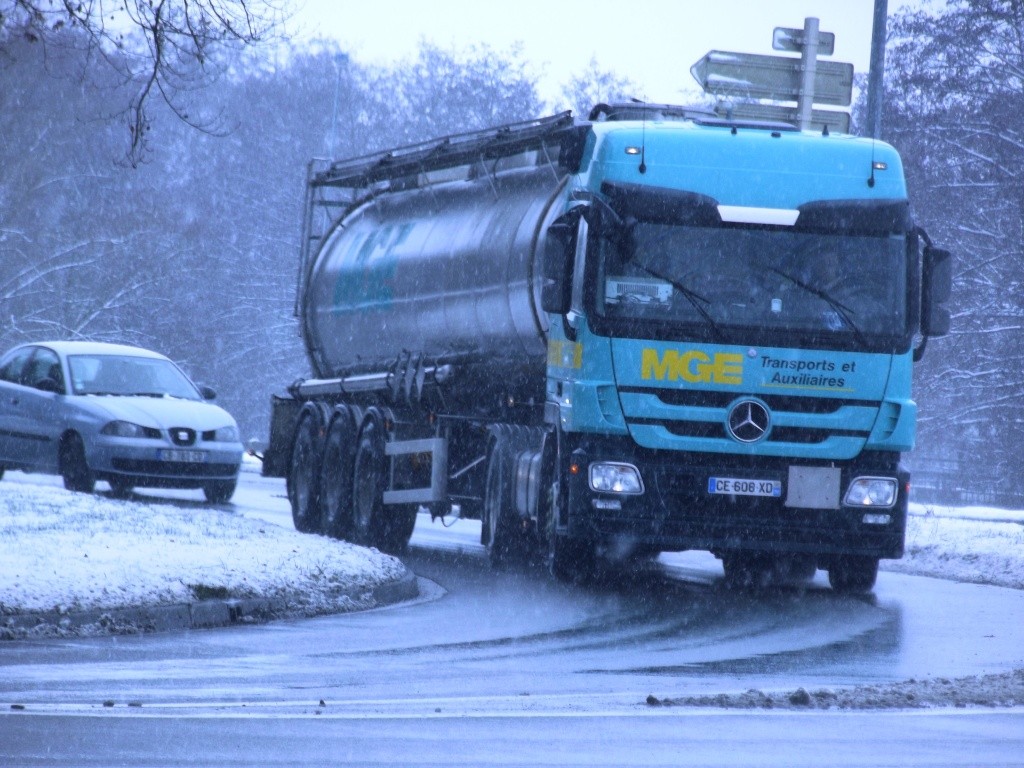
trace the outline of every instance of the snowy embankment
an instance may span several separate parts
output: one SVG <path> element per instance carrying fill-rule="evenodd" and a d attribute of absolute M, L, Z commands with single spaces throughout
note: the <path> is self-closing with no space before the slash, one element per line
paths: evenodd
<path fill-rule="evenodd" d="M 402 577 L 407 571 L 399 559 L 368 549 L 243 517 L 226 510 L 201 505 L 141 502 L 68 492 L 61 488 L 5 481 L 0 486 L 0 628 L 5 615 L 46 612 L 67 612 L 185 603 L 212 598 L 283 597 L 292 613 L 309 615 L 361 607 L 351 596 Z"/>
<path fill-rule="evenodd" d="M 100 495 L 73 494 L 57 487 L 7 481 L 0 486 L 0 625 L 4 614 L 114 609 L 134 606 L 185 603 L 208 598 L 285 597 L 297 611 L 309 614 L 348 608 L 343 595 L 401 578 L 405 566 L 391 556 L 331 539 L 308 535 L 210 506 L 119 500 Z M 1024 589 L 1024 512 L 981 508 L 950 508 L 914 504 L 908 524 L 906 557 L 897 561 L 882 561 L 885 570 Z"/>
<path fill-rule="evenodd" d="M 900 560 L 884 560 L 881 567 L 885 570 L 981 584 L 987 584 L 1024 589 L 1024 511 L 976 507 L 955 508 L 936 505 L 911 504 L 911 514 L 908 520 L 905 557 Z"/>
<path fill-rule="evenodd" d="M 293 616 L 352 610 L 365 605 L 351 596 L 406 576 L 404 564 L 391 556 L 331 539 L 299 533 L 291 529 L 202 504 L 120 500 L 100 495 L 73 494 L 53 485 L 0 481 L 0 638 L 13 616 L 30 613 L 65 613 L 189 603 L 209 598 L 283 598 Z M 908 524 L 906 557 L 882 562 L 884 570 L 1024 589 L 1024 512 L 984 508 L 954 508 L 913 504 Z M 744 708 L 891 708 L 961 706 L 1019 706 L 1024 700 L 1024 670 L 956 680 L 907 681 L 848 689 L 775 692 L 751 690 L 744 693 L 674 699 L 648 698 L 648 705 Z"/>

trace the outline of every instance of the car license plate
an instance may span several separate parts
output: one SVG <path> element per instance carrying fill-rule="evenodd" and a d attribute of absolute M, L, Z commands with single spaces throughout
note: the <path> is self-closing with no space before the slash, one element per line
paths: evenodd
<path fill-rule="evenodd" d="M 715 494 L 772 497 L 782 497 L 782 481 L 773 480 L 710 477 L 708 481 L 708 493 Z"/>
<path fill-rule="evenodd" d="M 159 452 L 159 458 L 164 461 L 173 462 L 202 463 L 206 461 L 206 452 L 198 450 L 168 449 L 164 449 Z"/>

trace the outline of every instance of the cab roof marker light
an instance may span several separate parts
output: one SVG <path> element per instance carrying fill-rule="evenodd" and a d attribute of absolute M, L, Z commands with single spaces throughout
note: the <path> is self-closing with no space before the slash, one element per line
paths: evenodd
<path fill-rule="evenodd" d="M 882 161 L 875 160 L 872 164 L 873 169 L 881 171 L 887 170 L 888 166 L 886 162 Z"/>
<path fill-rule="evenodd" d="M 629 146 L 625 148 L 625 153 L 628 155 L 637 155 L 641 154 L 641 147 Z"/>
<path fill-rule="evenodd" d="M 738 206 L 718 205 L 719 214 L 723 222 L 730 223 L 755 224 L 783 226 L 793 226 L 796 222 L 800 212 L 795 209 L 784 209 Z"/>

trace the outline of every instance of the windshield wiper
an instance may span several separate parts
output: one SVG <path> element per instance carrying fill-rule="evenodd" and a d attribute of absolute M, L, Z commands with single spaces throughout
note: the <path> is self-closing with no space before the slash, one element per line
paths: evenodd
<path fill-rule="evenodd" d="M 702 317 L 718 338 L 722 338 L 723 335 L 719 327 L 705 307 L 710 305 L 710 300 L 689 288 L 679 281 L 673 278 L 658 272 L 637 261 L 631 263 L 653 277 L 669 283 L 684 296 Z"/>
<path fill-rule="evenodd" d="M 803 290 L 825 301 L 842 321 L 854 334 L 859 344 L 863 347 L 867 347 L 867 341 L 861 330 L 851 317 L 853 310 L 837 300 L 828 292 L 822 289 L 808 284 L 796 277 L 780 269 L 770 266 L 766 268 L 771 272 L 782 277 Z"/>

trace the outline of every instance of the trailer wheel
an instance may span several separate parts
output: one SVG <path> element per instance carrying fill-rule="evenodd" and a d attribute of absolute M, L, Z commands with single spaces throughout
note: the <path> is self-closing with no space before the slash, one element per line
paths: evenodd
<path fill-rule="evenodd" d="M 292 511 L 293 520 L 296 530 L 305 533 L 319 532 L 320 524 L 320 496 L 319 479 L 322 456 L 322 438 L 323 420 L 318 408 L 309 408 L 301 415 L 295 432 L 287 481 L 287 491 Z"/>
<path fill-rule="evenodd" d="M 353 519 L 353 465 L 357 435 L 357 428 L 351 411 L 346 406 L 338 406 L 327 430 L 319 481 L 321 492 L 321 533 L 336 538 L 343 538 L 350 535 Z"/>
<path fill-rule="evenodd" d="M 386 476 L 385 438 L 382 427 L 375 415 L 367 415 L 360 429 L 353 465 L 352 541 L 367 546 L 379 546 L 383 544 L 382 537 L 383 496 Z"/>
<path fill-rule="evenodd" d="M 418 505 L 390 506 L 382 521 L 382 530 L 380 536 L 379 549 L 394 554 L 404 552 L 407 548 L 414 529 L 419 509 Z"/>
<path fill-rule="evenodd" d="M 838 557 L 831 563 L 828 572 L 829 581 L 834 591 L 847 594 L 863 594 L 871 591 L 876 583 L 879 564 L 879 559 L 870 557 L 849 555 Z"/>
<path fill-rule="evenodd" d="M 517 528 L 517 516 L 514 509 L 514 454 L 510 439 L 503 431 L 492 440 L 487 466 L 484 500 L 484 522 L 487 539 L 485 543 L 491 564 L 496 567 L 503 567 L 524 561 L 526 553 L 525 538 Z"/>

